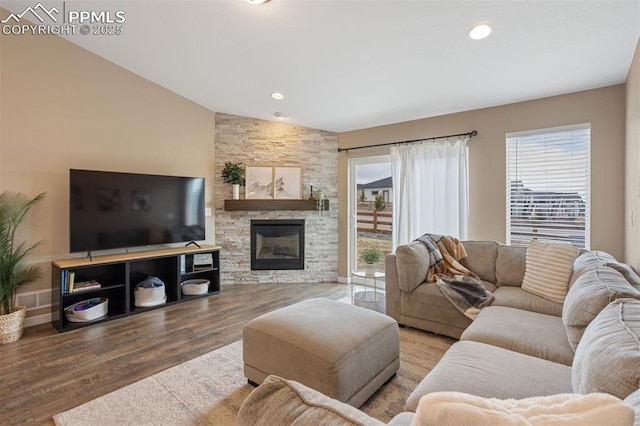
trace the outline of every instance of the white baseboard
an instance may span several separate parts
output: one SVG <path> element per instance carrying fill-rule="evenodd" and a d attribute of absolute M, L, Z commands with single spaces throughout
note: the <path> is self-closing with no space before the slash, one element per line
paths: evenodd
<path fill-rule="evenodd" d="M 25 318 L 24 327 L 29 327 L 34 326 L 40 324 L 47 323 L 51 322 L 52 318 L 52 314 L 50 313 L 48 314 L 44 314 Z"/>
<path fill-rule="evenodd" d="M 345 284 L 349 284 L 350 282 L 350 278 L 342 277 L 338 277 L 337 282 L 340 283 Z"/>

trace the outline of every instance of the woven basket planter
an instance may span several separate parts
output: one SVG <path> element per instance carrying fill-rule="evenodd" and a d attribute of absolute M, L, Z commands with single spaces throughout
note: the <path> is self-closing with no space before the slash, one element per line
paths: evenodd
<path fill-rule="evenodd" d="M 0 315 L 0 344 L 5 344 L 19 340 L 23 334 L 24 322 L 26 314 L 26 306 L 19 306 L 10 313 Z"/>

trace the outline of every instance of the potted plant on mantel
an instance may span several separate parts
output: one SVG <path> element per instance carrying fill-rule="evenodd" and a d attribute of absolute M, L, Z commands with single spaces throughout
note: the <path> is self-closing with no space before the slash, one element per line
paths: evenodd
<path fill-rule="evenodd" d="M 375 247 L 370 247 L 363 250 L 360 256 L 361 260 L 365 262 L 364 269 L 365 275 L 374 276 L 376 272 L 376 263 L 380 261 L 382 257 L 380 250 Z"/>
<path fill-rule="evenodd" d="M 225 165 L 222 171 L 222 178 L 225 183 L 231 183 L 233 186 L 233 197 L 234 201 L 239 199 L 239 189 L 240 185 L 244 185 L 245 181 L 244 174 L 244 168 L 242 167 L 242 163 L 225 162 Z"/>
<path fill-rule="evenodd" d="M 15 237 L 16 231 L 28 213 L 35 204 L 43 199 L 45 194 L 41 193 L 32 199 L 28 199 L 22 194 L 9 191 L 5 191 L 0 196 L 0 344 L 16 341 L 22 336 L 26 311 L 26 306 L 15 306 L 16 292 L 19 286 L 36 280 L 42 275 L 39 266 L 25 266 L 26 256 L 41 243 L 30 244 L 26 242 L 16 242 Z"/>

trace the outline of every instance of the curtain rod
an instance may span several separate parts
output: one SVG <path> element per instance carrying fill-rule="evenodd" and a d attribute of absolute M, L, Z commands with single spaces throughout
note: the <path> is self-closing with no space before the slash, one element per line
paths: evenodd
<path fill-rule="evenodd" d="M 474 129 L 473 131 L 465 133 L 447 135 L 443 136 L 434 137 L 418 139 L 401 141 L 361 146 L 350 148 L 338 148 L 338 152 L 347 152 L 350 150 L 362 149 L 367 148 L 384 146 L 402 144 L 406 144 L 425 141 L 454 137 L 463 136 L 467 136 L 472 137 L 477 136 L 478 132 Z"/>

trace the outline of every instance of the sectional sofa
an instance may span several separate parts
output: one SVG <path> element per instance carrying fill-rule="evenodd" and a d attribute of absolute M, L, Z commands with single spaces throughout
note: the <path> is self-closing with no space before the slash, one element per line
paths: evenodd
<path fill-rule="evenodd" d="M 472 321 L 455 308 L 449 300 L 443 296 L 436 283 L 425 283 L 429 261 L 429 254 L 424 244 L 418 240 L 398 247 L 395 253 L 389 254 L 385 260 L 386 304 L 386 313 L 401 324 L 448 336 L 459 339 L 462 334 Z M 493 241 L 463 241 L 467 253 L 469 269 L 478 275 L 487 289 L 496 296 L 492 306 L 503 306 L 555 316 L 561 316 L 563 305 L 522 290 L 522 285 L 525 273 L 525 261 L 526 247 L 520 247 L 503 245 Z"/>
<path fill-rule="evenodd" d="M 386 258 L 387 314 L 396 319 L 400 324 L 459 338 L 434 368 L 422 381 L 406 401 L 405 412 L 395 417 L 390 424 L 411 424 L 423 396 L 446 392 L 501 400 L 546 397 L 569 394 L 574 396 L 601 393 L 612 395 L 637 409 L 640 396 L 640 293 L 640 279 L 631 268 L 604 252 L 584 251 L 575 258 L 569 275 L 567 296 L 560 302 L 533 294 L 522 287 L 527 265 L 527 248 L 511 247 L 488 241 L 465 241 L 470 268 L 496 296 L 493 304 L 483 309 L 473 322 L 462 314 L 440 293 L 435 283 L 425 283 L 428 255 L 422 243 L 416 242 L 400 247 Z M 238 424 L 281 424 L 325 422 L 335 424 L 381 424 L 353 407 L 342 404 L 298 383 L 271 376 L 265 383 L 254 391 L 241 407 Z"/>

